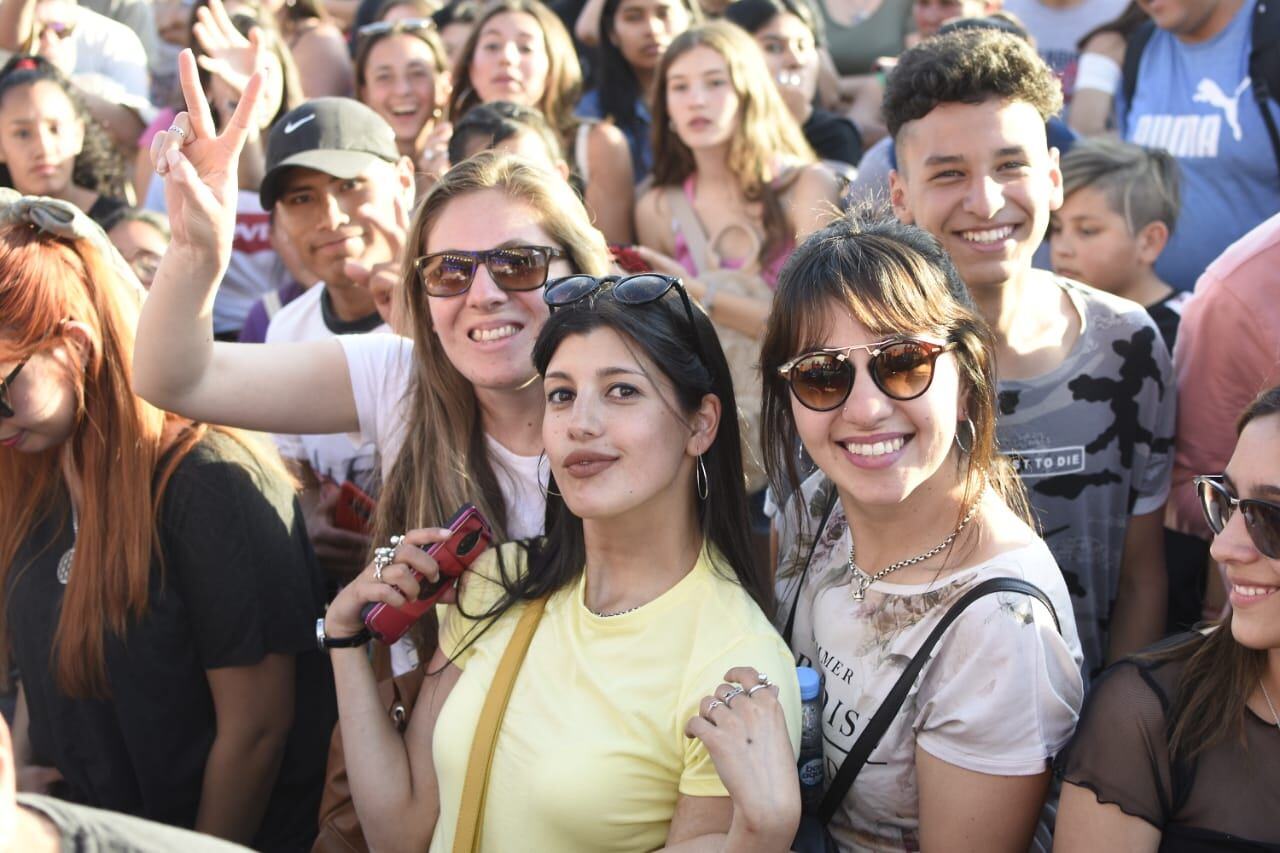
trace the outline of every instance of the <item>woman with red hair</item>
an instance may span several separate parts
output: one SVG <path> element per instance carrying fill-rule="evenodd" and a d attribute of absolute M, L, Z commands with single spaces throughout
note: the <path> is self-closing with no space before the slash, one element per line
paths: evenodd
<path fill-rule="evenodd" d="M 15 663 L 20 675 L 15 743 L 20 779 L 71 800 L 195 829 L 273 851 L 306 849 L 313 834 L 329 733 L 335 720 L 330 671 L 310 636 L 325 595 L 289 483 L 244 440 L 224 429 L 196 424 L 153 407 L 133 393 L 131 363 L 141 291 L 95 226 L 64 202 L 24 199 L 7 206 L 0 216 L 0 530 L 0 624 L 0 673 Z"/>

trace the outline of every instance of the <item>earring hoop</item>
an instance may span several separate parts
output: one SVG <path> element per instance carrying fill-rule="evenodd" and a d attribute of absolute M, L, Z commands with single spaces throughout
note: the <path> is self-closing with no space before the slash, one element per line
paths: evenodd
<path fill-rule="evenodd" d="M 545 456 L 545 449 L 540 451 L 539 458 L 536 469 L 539 473 L 537 480 L 539 488 L 543 496 L 545 501 L 549 496 L 562 497 L 561 493 L 552 489 L 550 484 L 552 480 L 549 463 L 547 465 L 548 476 L 545 485 L 540 475 L 543 465 L 542 461 Z"/>
<path fill-rule="evenodd" d="M 967 424 L 970 437 L 969 446 L 966 447 L 960 440 L 959 422 L 954 438 L 955 443 L 962 453 L 967 455 L 972 453 L 973 448 L 976 438 L 976 430 L 970 418 L 966 416 L 965 420 L 961 423 Z"/>
<path fill-rule="evenodd" d="M 701 454 L 697 458 L 695 479 L 696 483 L 697 493 L 700 499 L 704 501 L 708 500 L 709 490 L 709 480 Z"/>

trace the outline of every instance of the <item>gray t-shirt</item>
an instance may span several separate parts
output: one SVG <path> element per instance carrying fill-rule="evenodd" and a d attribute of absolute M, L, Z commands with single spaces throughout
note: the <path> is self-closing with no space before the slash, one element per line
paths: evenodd
<path fill-rule="evenodd" d="M 224 840 L 127 815 L 70 803 L 51 797 L 29 794 L 19 794 L 17 800 L 19 807 L 38 812 L 54 824 L 62 838 L 61 853 L 186 853 L 249 853 L 247 848 Z"/>
<path fill-rule="evenodd" d="M 1130 516 L 1161 510 L 1170 490 L 1176 392 L 1170 357 L 1155 325 L 1141 305 L 1066 279 L 1055 278 L 1079 311 L 1082 325 L 1079 339 L 1062 364 L 1050 373 L 1028 380 L 1003 381 L 999 385 L 998 439 L 1002 450 L 1012 458 L 1021 475 L 1044 537 L 1061 569 L 1070 591 L 1088 674 L 1100 668 L 1105 660 L 1111 612 L 1118 586 L 1124 542 Z"/>

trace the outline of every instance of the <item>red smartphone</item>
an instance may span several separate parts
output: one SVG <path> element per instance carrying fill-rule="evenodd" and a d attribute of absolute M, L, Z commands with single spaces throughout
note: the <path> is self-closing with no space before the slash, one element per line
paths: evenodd
<path fill-rule="evenodd" d="M 634 246 L 621 244 L 611 244 L 609 247 L 615 263 L 626 273 L 633 274 L 653 271 L 652 268 L 636 250 Z"/>
<path fill-rule="evenodd" d="M 446 589 L 493 543 L 493 533 L 486 519 L 472 504 L 465 504 L 447 524 L 452 534 L 448 539 L 424 548 L 440 567 L 441 578 L 437 583 L 427 584 L 422 576 L 414 572 L 420 582 L 424 582 L 417 599 L 397 608 L 385 603 L 370 603 L 363 611 L 364 624 L 374 637 L 386 644 L 394 643 L 429 609 L 433 606 Z"/>
<path fill-rule="evenodd" d="M 333 522 L 336 527 L 353 532 L 368 535 L 371 531 L 373 516 L 376 507 L 373 499 L 351 481 L 346 481 L 341 485 L 333 516 Z"/>

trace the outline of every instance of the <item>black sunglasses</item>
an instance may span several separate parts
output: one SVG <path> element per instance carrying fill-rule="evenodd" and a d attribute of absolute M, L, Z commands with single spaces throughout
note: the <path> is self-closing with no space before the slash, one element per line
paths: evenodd
<path fill-rule="evenodd" d="M 941 344 L 907 338 L 879 343 L 812 351 L 800 355 L 778 368 L 778 374 L 787 381 L 793 395 L 805 407 L 815 411 L 831 411 L 843 405 L 852 391 L 855 375 L 854 365 L 848 360 L 853 350 L 869 350 L 868 371 L 875 385 L 887 396 L 894 400 L 907 401 L 923 395 L 932 384 L 937 357 L 955 347 L 954 343 Z"/>
<path fill-rule="evenodd" d="M 0 380 L 0 418 L 10 418 L 15 415 L 15 411 L 12 406 L 9 395 L 11 386 L 21 371 L 27 363 L 28 360 L 25 359 L 16 365 L 12 371 L 2 380 Z"/>
<path fill-rule="evenodd" d="M 483 262 L 495 284 L 504 291 L 531 291 L 543 286 L 546 282 L 550 264 L 553 259 L 566 257 L 562 250 L 543 246 L 517 246 L 497 247 L 483 251 L 448 250 L 419 257 L 414 262 L 415 269 L 428 295 L 438 297 L 450 297 L 464 294 L 471 288 L 478 265 Z"/>
<path fill-rule="evenodd" d="M 1206 521 L 1215 535 L 1222 534 L 1237 506 L 1243 514 L 1247 530 L 1253 543 L 1260 553 L 1271 559 L 1280 558 L 1280 505 L 1256 499 L 1240 499 L 1230 492 L 1222 475 L 1201 475 L 1193 479 Z"/>
<path fill-rule="evenodd" d="M 677 291 L 683 304 L 689 323 L 695 349 L 704 366 L 710 369 L 711 364 L 703 348 L 691 303 L 683 284 L 679 278 L 655 273 L 642 273 L 628 276 L 597 276 L 578 274 L 553 280 L 547 284 L 543 299 L 552 311 L 569 306 L 595 295 L 608 286 L 605 291 L 621 304 L 635 306 L 656 302 L 673 289 Z"/>

